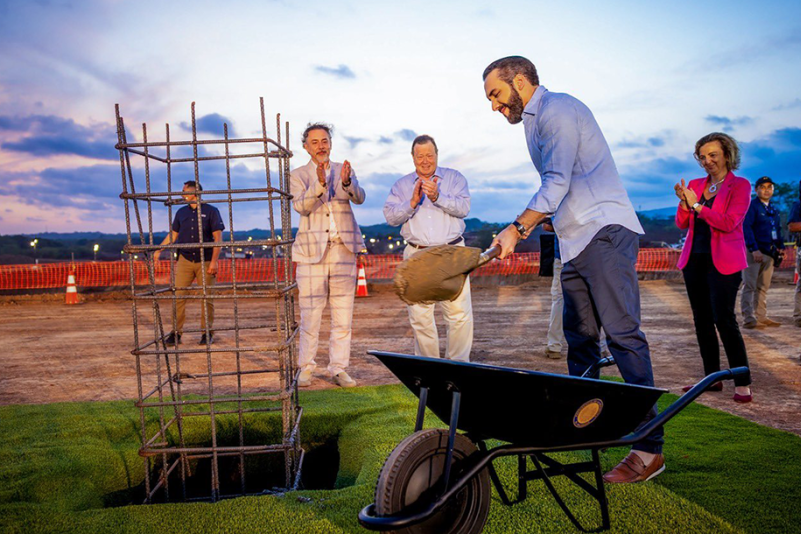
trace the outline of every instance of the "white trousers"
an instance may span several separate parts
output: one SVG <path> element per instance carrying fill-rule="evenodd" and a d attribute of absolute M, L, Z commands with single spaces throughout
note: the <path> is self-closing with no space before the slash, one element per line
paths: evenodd
<path fill-rule="evenodd" d="M 469 276 L 462 290 L 454 301 L 444 301 L 439 303 L 446 323 L 446 357 L 449 359 L 468 362 L 473 340 L 473 317 Z M 415 355 L 439 358 L 440 354 L 438 333 L 434 316 L 435 304 L 422 305 L 422 304 L 408 306 L 409 319 L 413 330 L 415 343 Z M 415 254 L 419 250 L 408 244 L 403 253 L 404 260 Z M 463 241 L 460 246 L 464 246 Z"/>
<path fill-rule="evenodd" d="M 328 371 L 333 376 L 345 370 L 349 363 L 352 328 L 352 321 L 357 272 L 356 255 L 348 250 L 342 243 L 329 245 L 320 262 L 315 264 L 298 264 L 296 276 L 299 290 L 299 301 L 301 318 L 300 327 L 298 364 L 300 369 L 313 371 L 316 366 L 315 358 L 317 354 L 319 333 L 323 313 L 326 303 L 330 303 L 331 324 Z"/>
<path fill-rule="evenodd" d="M 551 308 L 549 326 L 547 336 L 547 347 L 549 351 L 557 352 L 561 352 L 563 347 L 567 348 L 567 343 L 564 335 L 563 322 L 564 301 L 561 283 L 561 275 L 563 268 L 563 264 L 559 258 L 555 258 L 553 268 L 553 276 L 551 288 Z M 599 346 L 602 354 L 608 352 L 605 334 L 601 328 Z"/>

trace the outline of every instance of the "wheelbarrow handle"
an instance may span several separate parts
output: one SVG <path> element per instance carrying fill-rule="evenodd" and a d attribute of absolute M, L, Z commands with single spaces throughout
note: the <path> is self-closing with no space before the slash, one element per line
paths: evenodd
<path fill-rule="evenodd" d="M 665 424 L 677 414 L 692 402 L 712 385 L 723 380 L 732 380 L 738 376 L 746 375 L 750 370 L 746 367 L 738 367 L 733 369 L 719 371 L 708 375 L 699 382 L 677 400 L 668 406 L 667 408 L 641 428 L 633 433 L 623 438 L 623 442 L 632 443 L 642 440 L 655 429 Z"/>
<path fill-rule="evenodd" d="M 608 357 L 602 358 L 593 363 L 593 364 L 584 371 L 581 376 L 582 378 L 591 377 L 597 373 L 601 368 L 613 365 L 616 363 L 613 355 Z"/>

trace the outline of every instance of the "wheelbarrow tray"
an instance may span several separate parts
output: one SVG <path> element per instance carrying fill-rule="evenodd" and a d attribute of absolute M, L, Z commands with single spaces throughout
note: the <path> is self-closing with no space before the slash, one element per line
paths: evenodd
<path fill-rule="evenodd" d="M 375 502 L 368 505 L 359 512 L 359 524 L 371 530 L 400 530 L 410 532 L 441 533 L 441 516 L 437 516 L 449 503 L 458 502 L 458 496 L 485 468 L 503 504 L 510 506 L 526 499 L 528 481 L 541 480 L 572 523 L 582 532 L 610 529 L 610 517 L 601 469 L 600 450 L 637 443 L 662 426 L 715 383 L 749 373 L 745 367 L 711 373 L 646 424 L 640 424 L 651 407 L 666 390 L 650 387 L 479 364 L 426 358 L 379 351 L 367 351 L 390 369 L 401 382 L 419 398 L 414 437 L 422 433 L 426 407 L 448 425 L 447 446 L 431 454 L 444 454 L 442 474 L 417 494 L 421 501 L 379 516 Z M 550 480 L 557 476 L 564 476 L 596 500 L 600 508 L 601 522 L 598 528 L 590 530 L 580 523 Z M 493 466 L 495 458 L 518 456 L 517 497 L 508 494 Z M 457 429 L 479 447 L 461 463 L 451 476 Z M 563 463 L 552 456 L 550 452 L 590 450 L 591 460 Z M 407 495 L 408 485 L 386 483 L 376 490 L 376 502 L 382 488 L 392 496 Z M 395 463 L 389 471 L 395 473 L 405 461 L 407 449 L 402 449 L 404 454 L 391 455 Z M 588 369 L 588 375 L 615 361 L 605 357 Z M 485 513 L 469 525 L 469 532 L 478 532 L 486 519 Z M 489 489 L 480 493 L 481 506 L 489 506 Z M 486 442 L 493 439 L 508 442 L 492 447 Z M 582 476 L 590 474 L 594 484 Z M 466 508 L 468 512 L 480 508 L 476 506 Z"/>
<path fill-rule="evenodd" d="M 369 350 L 413 393 L 420 398 L 422 388 L 428 388 L 426 406 L 446 424 L 450 419 L 453 390 L 461 392 L 461 403 L 457 427 L 474 440 L 496 439 L 520 446 L 551 447 L 613 441 L 634 431 L 660 396 L 668 391 L 663 389 L 588 378 L 584 378 L 482 364 L 451 361 Z"/>

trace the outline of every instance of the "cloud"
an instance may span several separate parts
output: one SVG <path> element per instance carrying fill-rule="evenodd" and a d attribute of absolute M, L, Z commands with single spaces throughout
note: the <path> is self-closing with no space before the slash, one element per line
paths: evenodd
<path fill-rule="evenodd" d="M 801 107 L 801 98 L 797 98 L 792 101 L 785 104 L 780 104 L 770 109 L 773 111 L 780 111 L 798 108 Z"/>
<path fill-rule="evenodd" d="M 657 148 L 665 146 L 665 138 L 655 136 L 653 137 L 634 139 L 624 139 L 614 144 L 614 147 L 622 149 L 631 148 Z"/>
<path fill-rule="evenodd" d="M 712 123 L 713 125 L 720 126 L 724 132 L 731 132 L 735 127 L 752 124 L 754 120 L 750 117 L 744 116 L 736 118 L 731 118 L 723 116 L 709 115 L 705 117 L 705 121 Z"/>
<path fill-rule="evenodd" d="M 366 141 L 368 140 L 366 138 L 356 137 L 351 137 L 343 135 L 343 137 L 349 144 L 351 148 L 355 148 L 359 144 Z"/>
<path fill-rule="evenodd" d="M 210 113 L 195 120 L 197 132 L 209 133 L 214 135 L 221 140 L 223 137 L 223 125 L 227 123 L 229 138 L 237 137 L 233 128 L 233 122 L 228 118 L 217 113 Z M 179 126 L 191 132 L 191 123 L 185 122 L 181 122 Z"/>
<path fill-rule="evenodd" d="M 742 169 L 737 173 L 753 181 L 760 176 L 767 175 L 778 181 L 797 180 L 801 174 L 801 128 L 785 128 L 774 131 L 763 137 L 750 142 L 741 143 L 742 159 Z"/>
<path fill-rule="evenodd" d="M 341 79 L 353 79 L 357 78 L 355 74 L 347 65 L 341 64 L 335 68 L 331 67 L 323 66 L 318 65 L 313 68 L 316 72 L 332 76 Z"/>
<path fill-rule="evenodd" d="M 389 144 L 393 143 L 393 140 L 389 137 L 384 136 L 380 136 L 378 140 L 378 143 L 381 144 Z"/>
<path fill-rule="evenodd" d="M 0 133 L 5 132 L 23 133 L 22 137 L 16 140 L 1 142 L 1 148 L 43 157 L 68 154 L 98 159 L 118 159 L 118 152 L 113 148 L 117 141 L 116 127 L 108 123 L 100 123 L 89 126 L 77 124 L 73 120 L 51 115 L 31 115 L 27 116 L 0 116 Z"/>
<path fill-rule="evenodd" d="M 413 141 L 417 137 L 417 133 L 410 129 L 402 129 L 394 133 L 395 136 L 399 137 L 403 140 L 408 141 Z"/>

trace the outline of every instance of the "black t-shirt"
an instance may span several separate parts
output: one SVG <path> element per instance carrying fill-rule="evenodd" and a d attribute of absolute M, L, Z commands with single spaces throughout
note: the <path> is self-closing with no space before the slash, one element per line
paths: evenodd
<path fill-rule="evenodd" d="M 186 243 L 199 243 L 197 214 L 198 210 L 187 205 L 177 210 L 172 226 L 172 230 L 179 233 L 175 244 Z M 203 243 L 213 242 L 213 231 L 224 231 L 224 224 L 218 209 L 209 204 L 199 204 L 202 218 Z M 181 250 L 180 254 L 187 259 L 194 262 L 200 262 L 200 248 Z M 210 262 L 213 252 L 213 248 L 203 248 L 204 260 Z"/>
<path fill-rule="evenodd" d="M 691 253 L 711 253 L 711 230 L 708 224 L 698 216 L 698 212 L 694 211 L 693 215 L 695 218 L 694 230 Z M 701 197 L 699 203 L 707 208 L 711 208 L 716 197 L 712 197 L 708 199 Z"/>

